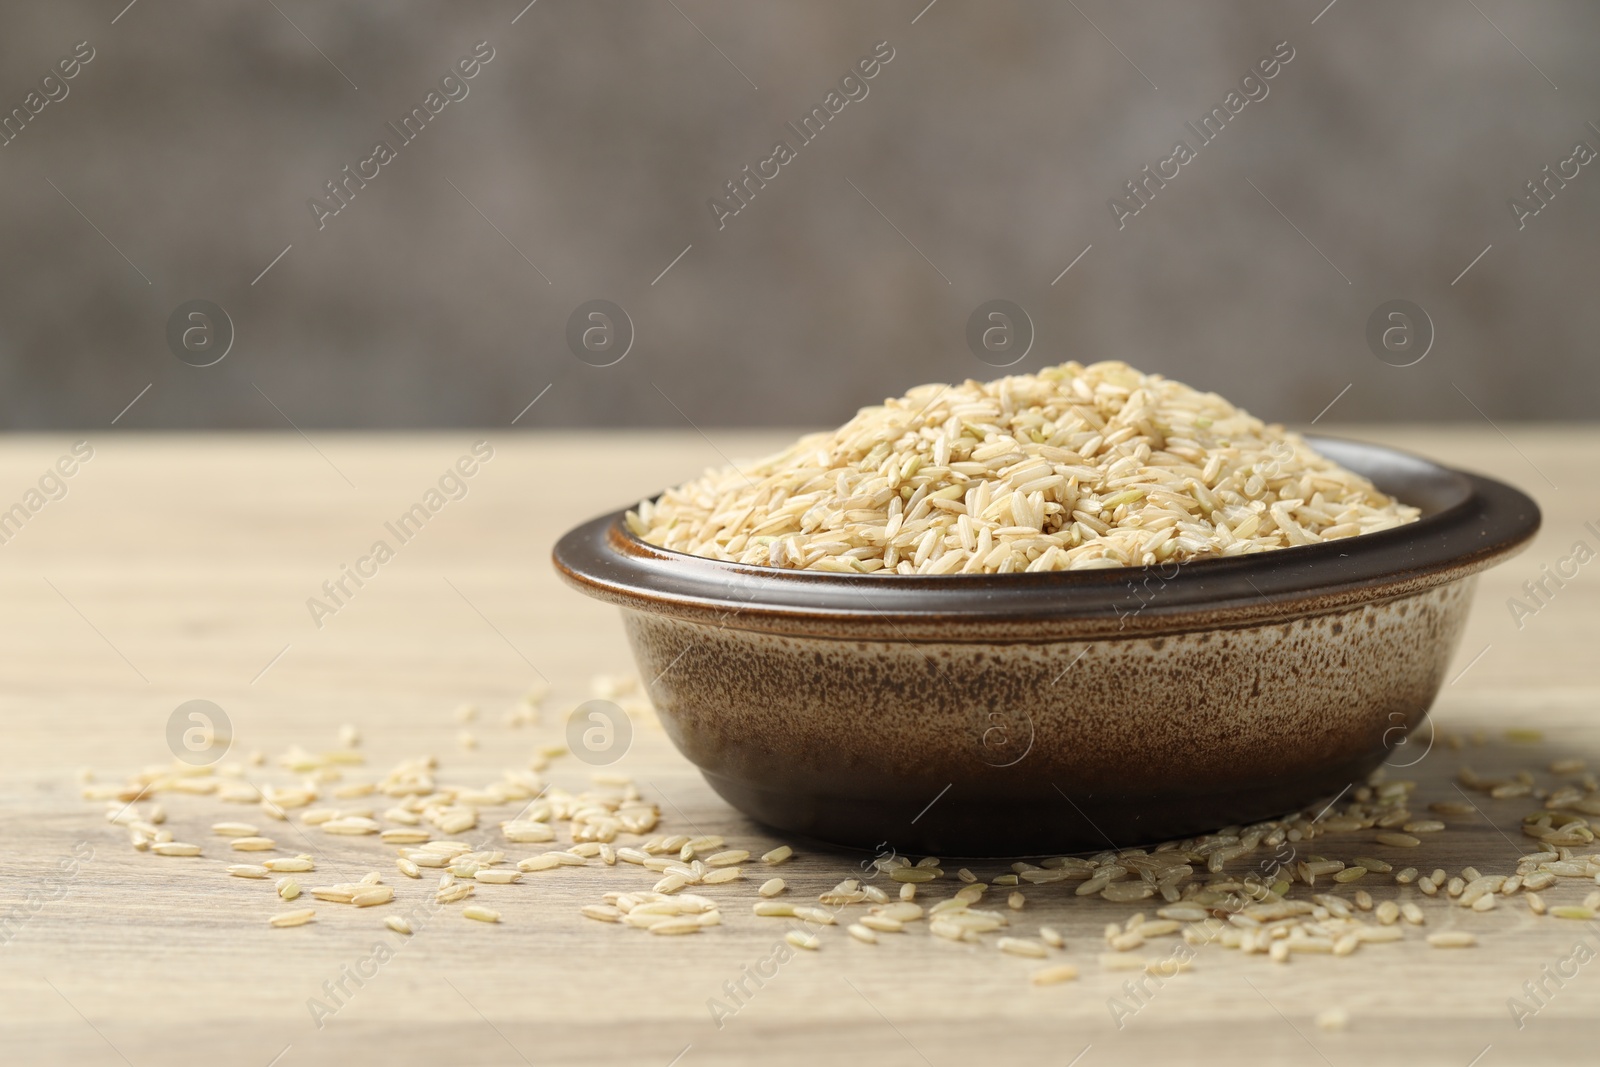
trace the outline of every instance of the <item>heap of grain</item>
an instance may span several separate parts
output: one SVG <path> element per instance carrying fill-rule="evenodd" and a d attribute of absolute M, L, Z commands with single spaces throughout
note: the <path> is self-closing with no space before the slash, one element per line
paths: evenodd
<path fill-rule="evenodd" d="M 753 464 L 717 469 L 642 504 L 626 517 L 631 531 L 649 543 L 694 555 L 755 565 L 854 573 L 948 575 L 1140 566 L 1257 552 L 1356 536 L 1415 521 L 1418 511 L 1387 496 L 1362 477 L 1317 454 L 1298 436 L 1257 419 L 1220 397 L 1113 361 L 1086 367 L 1071 363 L 988 382 L 920 386 L 901 398 L 863 409 L 838 430 L 806 436 L 784 451 Z"/>

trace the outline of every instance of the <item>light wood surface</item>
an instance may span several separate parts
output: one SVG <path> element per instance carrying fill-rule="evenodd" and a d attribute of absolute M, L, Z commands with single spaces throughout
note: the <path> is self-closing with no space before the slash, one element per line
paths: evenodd
<path fill-rule="evenodd" d="M 781 937 L 783 925 L 751 915 L 754 881 L 707 890 L 725 901 L 724 925 L 694 937 L 664 938 L 583 919 L 576 910 L 609 889 L 647 888 L 653 876 L 636 867 L 570 869 L 479 892 L 506 916 L 495 928 L 439 914 L 319 1029 L 306 1002 L 384 939 L 383 912 L 320 904 L 315 925 L 270 930 L 271 884 L 224 877 L 231 856 L 204 828 L 243 810 L 203 797 L 164 797 L 174 831 L 207 847 L 198 860 L 140 855 L 79 791 L 75 770 L 92 766 L 104 781 L 167 759 L 168 714 L 187 699 L 212 699 L 232 717 L 235 751 L 333 747 L 341 723 L 360 728 L 369 765 L 347 773 L 354 781 L 410 755 L 438 754 L 442 780 L 478 785 L 563 737 L 564 713 L 587 695 L 591 675 L 632 670 L 616 613 L 559 585 L 547 561 L 552 540 L 569 525 L 732 456 L 753 455 L 785 434 L 544 435 L 506 430 L 421 436 L 88 436 L 95 454 L 1 549 L 0 806 L 8 846 L 0 871 L 0 911 L 22 906 L 76 847 L 93 848 L 61 896 L 9 927 L 0 968 L 0 1039 L 6 1064 L 602 1063 L 660 1065 L 856 1062 L 894 1064 L 1239 1062 L 1524 1064 L 1559 1053 L 1592 1060 L 1600 1003 L 1600 962 L 1579 970 L 1519 1032 L 1506 1002 L 1591 932 L 1578 923 L 1532 918 L 1518 900 L 1483 916 L 1427 901 L 1430 930 L 1455 925 L 1480 933 L 1476 950 L 1430 950 L 1418 936 L 1341 959 L 1302 956 L 1286 967 L 1212 947 L 1118 1030 L 1107 1004 L 1129 976 L 1100 970 L 1101 928 L 1133 908 L 1072 897 L 1062 886 L 1034 888 L 1014 925 L 1025 934 L 1047 921 L 1065 930 L 1081 980 L 1044 989 L 1028 984 L 1033 962 L 928 937 L 925 927 L 869 947 L 831 929 L 820 952 L 798 954 L 719 1030 L 706 1004 Z M 1490 742 L 1458 753 L 1437 748 L 1411 770 L 1423 799 L 1459 799 L 1449 779 L 1463 762 L 1486 772 L 1543 767 L 1558 754 L 1600 760 L 1596 714 L 1600 563 L 1590 564 L 1519 630 L 1505 604 L 1520 586 L 1600 524 L 1596 430 L 1484 427 L 1350 430 L 1526 486 L 1545 508 L 1545 530 L 1529 552 L 1487 575 L 1435 719 L 1453 732 L 1486 731 Z M 664 831 L 718 833 L 755 853 L 777 842 L 718 801 L 647 716 L 637 717 L 632 750 L 616 765 L 662 806 Z M 319 630 L 305 605 L 481 437 L 496 450 L 452 501 Z M 1494 822 L 1462 816 L 1405 861 L 1504 872 L 1529 844 L 1516 827 L 1533 802 L 1477 799 Z M 376 868 L 409 899 L 433 885 L 405 881 L 378 842 L 307 831 L 321 858 L 305 885 L 350 880 Z M 12 437 L 0 444 L 0 509 L 23 496 L 74 438 Z M 808 898 L 854 872 L 862 857 L 805 846 L 781 873 Z M 511 729 L 500 715 L 541 674 L 554 688 L 539 726 Z M 460 749 L 451 709 L 467 700 L 483 707 L 475 752 Z M 569 759 L 551 765 L 550 782 L 581 790 L 588 768 Z M 1312 1017 L 1335 1004 L 1351 1016 L 1344 1032 L 1318 1030 Z M 1375 852 L 1355 838 L 1318 845 L 1332 856 Z M 1544 744 L 1510 744 L 1508 727 L 1543 729 Z M 1566 883 L 1550 900 L 1573 903 L 1595 887 Z M 269 831 L 294 849 L 300 832 L 277 823 Z"/>

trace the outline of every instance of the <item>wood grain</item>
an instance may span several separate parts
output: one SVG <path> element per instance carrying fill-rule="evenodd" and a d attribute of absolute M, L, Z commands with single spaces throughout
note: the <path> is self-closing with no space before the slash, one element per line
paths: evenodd
<path fill-rule="evenodd" d="M 689 938 L 662 938 L 581 919 L 577 909 L 609 889 L 648 886 L 639 868 L 565 870 L 479 891 L 506 919 L 494 928 L 440 913 L 318 1028 L 306 1003 L 389 936 L 382 912 L 321 904 L 310 927 L 270 930 L 271 885 L 223 876 L 230 855 L 204 827 L 239 810 L 206 798 L 167 798 L 173 829 L 208 846 L 199 860 L 138 855 L 80 792 L 73 772 L 86 765 L 111 778 L 167 759 L 167 716 L 185 699 L 215 700 L 233 720 L 236 753 L 333 746 L 339 725 L 356 724 L 374 770 L 411 755 L 438 754 L 448 781 L 482 783 L 563 736 L 563 714 L 587 694 L 591 675 L 631 669 L 615 614 L 559 585 L 546 562 L 552 540 L 569 525 L 715 463 L 783 441 L 774 435 L 488 433 L 415 436 L 90 436 L 95 455 L 0 550 L 4 655 L 0 660 L 0 813 L 10 847 L 0 871 L 0 912 L 16 908 L 0 969 L 0 1023 L 7 1064 L 413 1063 L 800 1064 L 856 1058 L 895 1064 L 1192 1062 L 1511 1064 L 1591 1049 L 1600 996 L 1600 964 L 1578 972 L 1520 1032 L 1506 1002 L 1593 932 L 1509 905 L 1485 916 L 1432 906 L 1429 924 L 1478 930 L 1480 948 L 1446 953 L 1413 940 L 1340 959 L 1300 957 L 1286 967 L 1212 948 L 1118 1028 L 1107 1005 L 1128 977 L 1099 970 L 1100 928 L 1134 909 L 1035 888 L 1015 925 L 1024 933 L 1047 921 L 1066 931 L 1079 982 L 1033 989 L 1030 962 L 913 933 L 862 946 L 831 930 L 821 952 L 798 954 L 718 1028 L 706 1005 L 778 941 L 784 926 L 749 914 L 752 881 L 708 890 L 726 901 L 723 926 Z M 1358 431 L 1526 486 L 1546 509 L 1546 528 L 1530 552 L 1487 575 L 1436 721 L 1453 732 L 1485 731 L 1489 742 L 1459 753 L 1436 748 L 1410 770 L 1424 799 L 1458 798 L 1450 777 L 1463 762 L 1485 772 L 1542 767 L 1558 754 L 1600 760 L 1594 637 L 1600 617 L 1600 568 L 1591 564 L 1518 629 L 1506 605 L 1520 586 L 1600 524 L 1593 429 L 1486 427 Z M 717 833 L 756 852 L 777 842 L 719 802 L 646 715 L 638 717 L 632 748 L 616 766 L 662 805 L 666 829 Z M 359 556 L 481 436 L 492 441 L 494 458 L 319 629 L 305 602 Z M 1327 855 L 1377 853 L 1420 865 L 1505 871 L 1527 845 L 1515 830 L 1530 801 L 1482 801 L 1488 819 L 1466 816 L 1411 855 L 1327 839 Z M 274 825 L 270 833 L 323 857 L 305 884 L 352 879 L 373 868 L 412 897 L 424 889 L 393 874 L 387 847 Z M 21 498 L 73 439 L 17 436 L 0 443 L 0 509 Z M 797 896 L 813 896 L 856 869 L 862 857 L 803 845 L 783 872 Z M 500 715 L 540 675 L 553 687 L 541 725 L 513 730 Z M 467 700 L 484 708 L 475 752 L 460 749 L 451 709 Z M 58 897 L 29 910 L 28 893 L 57 893 L 56 863 L 79 847 L 92 850 Z M 552 783 L 583 789 L 587 768 L 569 759 L 551 767 Z M 1350 1012 L 1348 1030 L 1324 1033 L 1311 1020 L 1332 1004 Z M 1543 729 L 1547 743 L 1509 744 L 1507 727 Z M 1549 897 L 1564 902 L 1588 891 L 1569 884 Z"/>

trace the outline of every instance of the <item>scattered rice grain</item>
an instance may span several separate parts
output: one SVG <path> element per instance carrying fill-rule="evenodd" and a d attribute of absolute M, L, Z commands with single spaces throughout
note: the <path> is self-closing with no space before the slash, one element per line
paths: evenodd
<path fill-rule="evenodd" d="M 1059 964 L 1034 971 L 1031 976 L 1031 982 L 1036 985 L 1052 985 L 1074 980 L 1078 977 L 1078 971 L 1076 967 L 1070 964 Z"/>
<path fill-rule="evenodd" d="M 1442 931 L 1428 935 L 1426 940 L 1429 945 L 1435 948 L 1458 948 L 1475 946 L 1478 942 L 1474 934 L 1464 931 Z"/>
<path fill-rule="evenodd" d="M 313 920 L 315 913 L 314 909 L 300 909 L 273 915 L 269 919 L 269 924 L 275 927 L 290 927 L 303 925 Z"/>

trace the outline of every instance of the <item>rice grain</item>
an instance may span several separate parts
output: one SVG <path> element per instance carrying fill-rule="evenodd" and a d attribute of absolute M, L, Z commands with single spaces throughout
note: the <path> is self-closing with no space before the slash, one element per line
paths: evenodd
<path fill-rule="evenodd" d="M 1427 942 L 1433 948 L 1456 948 L 1471 947 L 1477 945 L 1477 939 L 1472 933 L 1464 931 L 1443 931 L 1428 935 Z"/>
<path fill-rule="evenodd" d="M 314 909 L 302 909 L 278 914 L 269 917 L 269 925 L 276 927 L 291 927 L 303 925 L 313 920 L 315 913 Z"/>
<path fill-rule="evenodd" d="M 879 941 L 877 935 L 873 930 L 862 923 L 851 923 L 846 929 L 850 936 L 865 943 L 875 944 Z"/>
<path fill-rule="evenodd" d="M 1074 980 L 1078 977 L 1078 971 L 1076 967 L 1070 964 L 1059 964 L 1034 971 L 1030 978 L 1031 982 L 1036 985 L 1052 985 Z"/>

